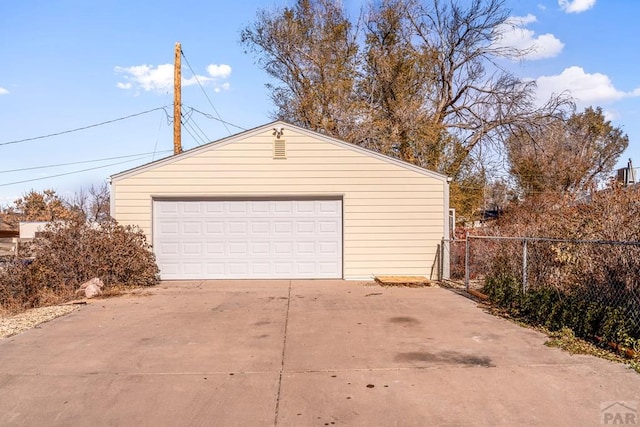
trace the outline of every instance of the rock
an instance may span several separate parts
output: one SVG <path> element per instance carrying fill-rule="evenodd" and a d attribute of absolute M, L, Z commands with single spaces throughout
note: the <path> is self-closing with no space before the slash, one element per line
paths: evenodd
<path fill-rule="evenodd" d="M 105 285 L 100 278 L 94 278 L 82 284 L 76 292 L 77 295 L 84 293 L 86 298 L 92 298 L 96 296 L 102 295 L 101 288 Z"/>

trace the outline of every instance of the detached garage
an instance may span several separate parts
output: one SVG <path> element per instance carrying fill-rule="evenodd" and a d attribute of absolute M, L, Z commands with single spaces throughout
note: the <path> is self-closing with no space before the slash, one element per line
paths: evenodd
<path fill-rule="evenodd" d="M 378 275 L 435 275 L 441 238 L 448 235 L 448 182 L 447 177 L 321 134 L 282 122 L 275 122 L 112 176 L 111 184 L 111 213 L 121 224 L 140 225 L 151 241 L 163 280 L 224 279 L 316 278 L 370 279 Z"/>

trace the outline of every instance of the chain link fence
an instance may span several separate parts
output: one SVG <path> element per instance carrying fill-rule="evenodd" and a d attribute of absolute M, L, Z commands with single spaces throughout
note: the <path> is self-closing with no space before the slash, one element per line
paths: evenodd
<path fill-rule="evenodd" d="M 572 240 L 546 238 L 481 236 L 467 235 L 466 239 L 449 241 L 450 279 L 467 290 L 477 290 L 489 295 L 492 300 L 537 323 L 556 329 L 565 326 L 572 328 L 579 335 L 605 335 L 608 339 L 619 342 L 627 338 L 640 339 L 640 242 L 614 241 Z"/>

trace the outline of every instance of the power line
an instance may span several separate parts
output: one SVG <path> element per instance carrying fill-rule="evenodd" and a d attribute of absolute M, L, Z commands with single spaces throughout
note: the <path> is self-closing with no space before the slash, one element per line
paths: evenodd
<path fill-rule="evenodd" d="M 82 127 L 41 136 L 34 137 L 0 143 L 0 146 L 15 144 L 31 141 L 52 137 L 75 132 L 92 128 L 124 120 L 146 114 L 156 111 L 161 110 L 167 112 L 163 109 L 166 107 L 158 107 L 152 109 L 141 112 L 118 118 Z"/>
<path fill-rule="evenodd" d="M 191 66 L 186 56 L 185 56 L 183 51 L 181 49 L 181 54 L 188 66 L 196 80 L 197 83 L 201 89 L 216 115 L 217 115 L 219 119 L 223 124 L 225 128 L 229 134 L 230 135 L 232 134 L 228 127 L 227 126 L 226 122 L 223 120 L 204 89 L 197 75 Z"/>
<path fill-rule="evenodd" d="M 193 118 L 193 110 L 190 110 L 188 113 L 183 115 L 184 120 L 184 124 L 190 126 L 192 131 L 194 131 L 198 136 L 202 136 L 201 141 L 205 144 L 211 141 L 209 137 L 205 133 L 197 124 Z"/>
<path fill-rule="evenodd" d="M 139 157 L 151 155 L 156 152 L 149 152 L 147 153 L 142 153 L 131 155 L 112 157 L 99 159 L 80 161 L 48 165 L 37 166 L 17 169 L 7 170 L 1 170 L 0 173 L 6 173 L 19 172 L 33 170 L 51 168 L 56 167 L 73 165 L 98 162 L 112 160 L 135 157 Z M 172 150 L 164 150 L 160 152 L 168 152 Z"/>
<path fill-rule="evenodd" d="M 211 140 L 204 132 L 199 126 L 195 120 L 191 120 L 191 124 L 196 127 L 199 131 L 204 137 L 206 142 L 205 143 L 205 144 L 212 141 Z"/>
<path fill-rule="evenodd" d="M 202 144 L 202 142 L 198 134 L 197 138 L 195 135 L 194 137 L 194 135 L 190 129 L 190 128 L 185 125 L 185 127 L 184 128 L 191 137 L 196 143 L 199 146 L 203 145 Z"/>
<path fill-rule="evenodd" d="M 1 183 L 0 187 L 30 182 L 48 179 L 64 176 L 95 170 L 113 166 L 138 160 L 140 159 L 133 159 L 131 160 L 127 160 L 113 163 L 109 164 L 81 170 L 52 175 L 45 177 L 35 178 L 13 182 L 7 183 Z"/>
<path fill-rule="evenodd" d="M 192 123 L 191 117 L 194 112 L 191 111 L 183 115 L 182 112 L 181 122 L 185 127 L 185 129 L 191 136 L 196 142 L 199 146 L 206 142 L 206 135 L 204 140 L 201 135 L 197 132 Z M 194 135 L 195 132 L 195 137 Z"/>
<path fill-rule="evenodd" d="M 222 122 L 223 123 L 232 126 L 241 130 L 246 131 L 247 129 L 243 127 L 234 124 L 227 121 L 222 120 L 211 115 L 207 113 L 205 113 L 193 107 L 185 105 L 187 107 L 191 110 L 200 114 L 210 119 Z"/>

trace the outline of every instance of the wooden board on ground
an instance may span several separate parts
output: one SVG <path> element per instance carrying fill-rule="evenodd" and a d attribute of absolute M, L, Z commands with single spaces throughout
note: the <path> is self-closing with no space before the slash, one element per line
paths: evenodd
<path fill-rule="evenodd" d="M 376 282 L 383 286 L 402 286 L 417 287 L 430 286 L 434 283 L 423 276 L 376 276 L 375 279 Z"/>

